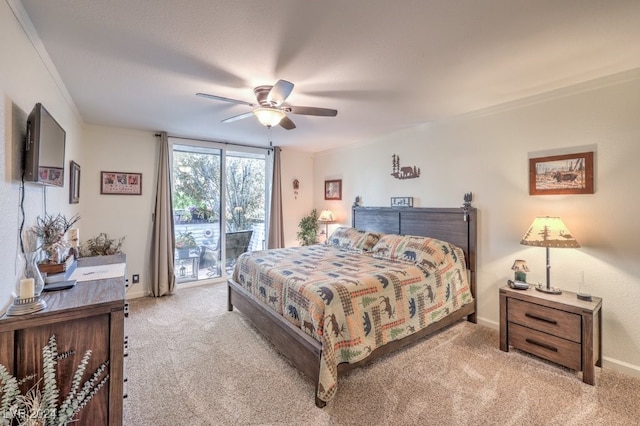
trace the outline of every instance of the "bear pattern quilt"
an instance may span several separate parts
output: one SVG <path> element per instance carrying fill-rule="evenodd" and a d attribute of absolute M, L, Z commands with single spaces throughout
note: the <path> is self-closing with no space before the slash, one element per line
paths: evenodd
<path fill-rule="evenodd" d="M 239 256 L 232 278 L 256 298 L 313 337 L 322 343 L 318 397 L 324 401 L 330 401 L 337 389 L 337 366 L 341 363 L 357 362 L 367 357 L 372 351 L 388 342 L 402 338 L 422 329 L 473 301 L 469 286 L 463 250 L 449 243 L 430 238 L 392 235 L 382 235 L 370 251 L 353 250 L 342 245 L 317 245 L 249 252 Z"/>

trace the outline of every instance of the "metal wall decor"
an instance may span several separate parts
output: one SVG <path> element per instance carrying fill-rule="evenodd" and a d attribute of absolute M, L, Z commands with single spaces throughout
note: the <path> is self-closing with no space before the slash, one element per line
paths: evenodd
<path fill-rule="evenodd" d="M 391 176 L 392 176 L 398 179 L 409 179 L 418 178 L 420 175 L 420 168 L 413 166 L 408 166 L 400 167 L 400 159 L 398 155 L 394 154 L 392 156 L 392 171 Z"/>

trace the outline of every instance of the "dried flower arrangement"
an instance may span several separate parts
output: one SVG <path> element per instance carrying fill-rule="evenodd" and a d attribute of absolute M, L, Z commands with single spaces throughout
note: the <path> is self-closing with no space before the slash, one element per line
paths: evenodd
<path fill-rule="evenodd" d="M 106 233 L 99 233 L 96 237 L 88 239 L 80 248 L 80 257 L 89 257 L 105 255 L 122 254 L 122 247 L 125 237 L 118 239 L 110 239 Z"/>
<path fill-rule="evenodd" d="M 102 363 L 86 381 L 81 385 L 82 380 L 91 356 L 91 350 L 86 351 L 73 376 L 71 390 L 58 407 L 59 391 L 56 374 L 58 360 L 64 358 L 64 355 L 58 355 L 56 339 L 54 335 L 49 338 L 49 344 L 43 347 L 42 352 L 43 377 L 23 395 L 20 391 L 19 386 L 35 378 L 34 374 L 18 381 L 4 366 L 0 364 L 0 381 L 2 385 L 0 389 L 0 413 L 4 413 L 0 420 L 0 425 L 66 425 L 77 420 L 74 419 L 80 412 L 106 383 L 109 378 L 109 374 L 105 373 L 109 361 Z M 40 380 L 44 382 L 42 392 L 38 386 Z"/>
<path fill-rule="evenodd" d="M 77 222 L 80 220 L 80 216 L 77 214 L 68 219 L 64 215 L 60 214 L 55 216 L 46 214 L 42 217 L 38 216 L 35 224 L 32 228 L 33 233 L 41 240 L 40 248 L 47 253 L 47 258 L 50 263 L 60 263 L 65 260 L 61 258 L 61 252 L 68 248 L 64 238 L 65 233 Z"/>

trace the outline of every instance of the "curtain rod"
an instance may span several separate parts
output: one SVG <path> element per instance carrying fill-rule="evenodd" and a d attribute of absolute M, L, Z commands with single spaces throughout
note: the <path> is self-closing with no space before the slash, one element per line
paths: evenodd
<path fill-rule="evenodd" d="M 275 148 L 272 146 L 266 147 L 262 146 L 243 144 L 228 142 L 224 142 L 212 140 L 200 139 L 171 135 L 168 134 L 167 137 L 177 138 L 187 140 L 203 142 L 209 142 L 235 146 L 242 147 L 247 147 L 251 148 L 264 149 L 272 151 Z M 159 137 L 162 135 L 159 133 L 155 133 L 154 136 Z"/>

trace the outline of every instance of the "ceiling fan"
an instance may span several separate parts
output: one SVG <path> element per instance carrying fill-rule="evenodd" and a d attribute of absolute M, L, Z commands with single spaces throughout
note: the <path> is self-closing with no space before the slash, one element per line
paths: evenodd
<path fill-rule="evenodd" d="M 257 100 L 257 103 L 248 102 L 204 93 L 197 93 L 196 95 L 205 98 L 244 105 L 254 108 L 253 111 L 237 115 L 221 121 L 226 123 L 250 117 L 253 115 L 265 126 L 269 128 L 278 124 L 286 130 L 291 130 L 297 127 L 285 113 L 315 116 L 322 116 L 333 117 L 337 115 L 337 110 L 333 109 L 289 105 L 284 102 L 293 90 L 294 84 L 288 81 L 280 79 L 273 86 L 267 85 L 258 86 L 253 90 Z"/>

